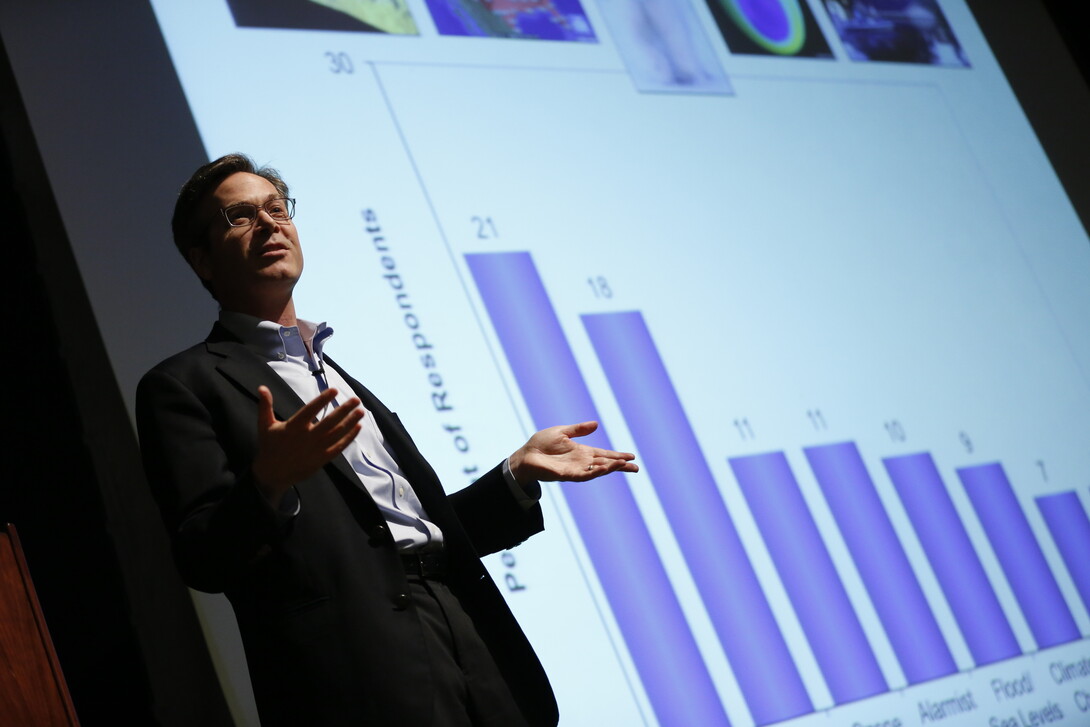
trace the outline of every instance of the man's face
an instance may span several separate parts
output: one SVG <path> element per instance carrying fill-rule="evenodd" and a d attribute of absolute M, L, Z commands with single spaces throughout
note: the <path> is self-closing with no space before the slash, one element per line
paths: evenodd
<path fill-rule="evenodd" d="M 209 221 L 206 247 L 190 249 L 189 261 L 199 276 L 210 283 L 221 305 L 226 309 L 246 311 L 261 303 L 290 295 L 302 272 L 303 260 L 297 230 L 291 220 L 275 220 L 260 206 L 281 195 L 268 180 L 253 174 L 238 172 L 224 179 L 202 205 L 202 216 Z M 220 210 L 240 203 L 249 203 L 259 207 L 257 218 L 251 226 L 230 227 Z"/>

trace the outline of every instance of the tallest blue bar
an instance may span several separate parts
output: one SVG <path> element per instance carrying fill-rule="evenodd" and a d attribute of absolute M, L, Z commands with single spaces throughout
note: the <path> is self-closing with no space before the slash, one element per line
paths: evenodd
<path fill-rule="evenodd" d="M 813 707 L 714 478 L 642 315 L 637 312 L 582 315 L 583 322 L 638 448 L 645 470 L 650 478 L 747 703 L 757 724 L 765 724 L 812 712 Z"/>
<path fill-rule="evenodd" d="M 562 484 L 562 491 L 660 725 L 728 725 L 728 719 L 624 475 L 616 473 L 589 484 Z M 467 263 L 533 420 L 538 428 L 599 419 L 592 398 L 529 253 L 466 254 Z M 602 427 L 582 441 L 592 446 L 613 449 Z"/>

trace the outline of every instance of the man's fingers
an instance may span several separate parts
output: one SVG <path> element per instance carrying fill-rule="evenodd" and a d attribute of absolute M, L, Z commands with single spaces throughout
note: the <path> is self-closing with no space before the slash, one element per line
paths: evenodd
<path fill-rule="evenodd" d="M 593 457 L 606 459 L 627 461 L 635 459 L 635 455 L 631 453 L 599 449 L 594 449 L 592 455 Z"/>
<path fill-rule="evenodd" d="M 356 437 L 362 428 L 358 421 L 345 432 L 343 436 L 339 439 L 331 446 L 327 450 L 328 457 L 331 459 L 341 453 Z"/>
<path fill-rule="evenodd" d="M 258 412 L 258 419 L 259 431 L 264 432 L 271 428 L 276 421 L 275 415 L 273 411 L 273 398 L 270 390 L 265 385 L 258 388 L 259 399 Z"/>
<path fill-rule="evenodd" d="M 322 437 L 334 436 L 339 437 L 345 428 L 356 425 L 364 416 L 364 411 L 358 400 L 354 399 L 349 402 L 335 408 L 313 427 L 314 433 Z"/>
<path fill-rule="evenodd" d="M 639 472 L 639 467 L 636 463 L 629 461 L 617 460 L 608 464 L 608 471 Z"/>
<path fill-rule="evenodd" d="M 616 463 L 620 465 L 635 459 L 635 455 L 631 453 L 600 449 L 596 448 L 584 448 L 586 454 L 590 459 L 593 464 L 600 465 L 612 464 Z M 604 462 L 599 460 L 607 460 Z"/>
<path fill-rule="evenodd" d="M 598 464 L 592 464 L 584 471 L 579 473 L 579 481 L 585 481 L 606 475 L 617 471 L 633 473 L 639 472 L 639 466 L 634 462 L 617 459 Z"/>
<path fill-rule="evenodd" d="M 328 388 L 301 408 L 292 416 L 292 420 L 298 420 L 309 422 L 316 418 L 321 411 L 333 401 L 337 393 L 336 389 Z"/>
<path fill-rule="evenodd" d="M 326 419 L 331 419 L 335 422 L 352 417 L 362 417 L 364 413 L 360 400 L 357 398 L 353 398 L 340 405 L 326 416 Z"/>
<path fill-rule="evenodd" d="M 558 428 L 563 435 L 571 438 L 585 436 L 595 431 L 598 427 L 598 422 L 594 421 L 588 421 L 569 425 L 563 425 Z"/>

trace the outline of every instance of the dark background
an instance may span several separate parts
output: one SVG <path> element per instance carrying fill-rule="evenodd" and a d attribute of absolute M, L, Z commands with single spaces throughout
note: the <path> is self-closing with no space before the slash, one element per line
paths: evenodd
<path fill-rule="evenodd" d="M 81 283 L 5 47 L 0 47 L 0 201 L 8 331 L 2 379 L 7 390 L 3 449 L 8 466 L 0 483 L 0 521 L 17 525 L 38 594 L 78 713 L 84 725 L 149 724 L 210 725 L 231 724 L 187 593 L 170 568 L 165 536 L 142 482 L 136 439 Z M 165 241 L 173 190 L 206 158 L 160 37 L 156 37 L 150 8 L 138 0 L 110 3 L 109 30 L 91 33 L 82 21 L 102 27 L 103 6 L 81 10 L 59 0 L 30 3 L 46 23 L 51 12 L 68 21 L 43 42 L 39 70 L 59 78 L 57 97 L 57 114 L 64 114 L 69 93 L 92 93 L 103 114 L 73 125 L 72 153 L 130 174 L 132 188 L 111 190 L 81 224 L 96 225 L 98 215 L 124 220 L 128 209 L 150 194 L 162 209 L 163 229 L 145 232 L 152 243 Z M 1087 55 L 1075 19 L 1076 3 L 1059 0 L 969 0 L 974 11 L 1086 227 L 1090 216 L 1090 169 L 1086 128 L 1090 128 Z M 124 144 L 104 144 L 95 123 L 126 128 Z M 63 47 L 79 63 L 64 62 L 52 49 Z M 147 130 L 171 128 L 171 144 Z M 148 335 L 141 325 L 133 325 L 132 337 Z M 87 178 L 89 189 L 100 180 Z"/>

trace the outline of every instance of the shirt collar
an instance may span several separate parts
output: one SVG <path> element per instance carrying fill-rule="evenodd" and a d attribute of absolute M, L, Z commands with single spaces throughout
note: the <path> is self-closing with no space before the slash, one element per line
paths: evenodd
<path fill-rule="evenodd" d="M 289 357 L 308 359 L 306 344 L 309 343 L 315 358 L 320 360 L 325 342 L 331 337 L 334 331 L 324 322 L 316 323 L 300 319 L 297 326 L 281 326 L 276 323 L 238 312 L 221 310 L 219 317 L 220 324 L 239 339 L 245 345 L 269 360 L 283 360 Z"/>

